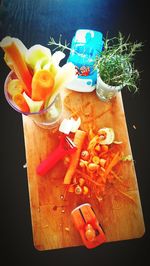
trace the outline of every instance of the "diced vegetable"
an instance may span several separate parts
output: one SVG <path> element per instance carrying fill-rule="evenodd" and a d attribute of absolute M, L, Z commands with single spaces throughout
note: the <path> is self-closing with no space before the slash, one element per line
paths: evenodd
<path fill-rule="evenodd" d="M 81 159 L 86 160 L 88 160 L 90 156 L 88 151 L 87 150 L 83 150 L 81 153 Z"/>
<path fill-rule="evenodd" d="M 68 119 L 64 119 L 61 123 L 59 127 L 59 131 L 65 134 L 69 134 L 71 132 L 75 133 L 78 129 L 81 123 L 81 121 L 80 117 L 76 120 L 72 119 L 74 118 Z"/>

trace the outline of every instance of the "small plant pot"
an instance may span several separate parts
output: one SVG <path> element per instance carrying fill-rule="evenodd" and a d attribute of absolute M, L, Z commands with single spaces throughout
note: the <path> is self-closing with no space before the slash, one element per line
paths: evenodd
<path fill-rule="evenodd" d="M 122 85 L 116 86 L 111 86 L 103 82 L 100 76 L 98 75 L 100 74 L 97 74 L 97 78 L 96 93 L 100 100 L 105 101 L 109 101 L 114 97 L 115 97 L 118 92 L 122 90 L 121 89 L 125 86 Z"/>

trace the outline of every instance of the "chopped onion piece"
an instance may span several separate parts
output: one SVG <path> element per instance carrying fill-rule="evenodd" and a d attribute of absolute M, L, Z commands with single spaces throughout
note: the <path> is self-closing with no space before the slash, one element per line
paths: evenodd
<path fill-rule="evenodd" d="M 69 134 L 71 132 L 75 133 L 78 129 L 79 128 L 81 123 L 81 119 L 79 118 L 76 120 L 75 121 L 72 117 L 71 119 L 64 119 L 61 123 L 59 129 L 59 131 L 65 134 Z"/>
<path fill-rule="evenodd" d="M 99 135 L 102 134 L 102 136 L 105 132 L 105 136 L 103 140 L 102 138 L 99 142 L 99 144 L 104 145 L 108 145 L 114 142 L 115 137 L 114 130 L 111 128 L 101 128 L 99 131 Z"/>

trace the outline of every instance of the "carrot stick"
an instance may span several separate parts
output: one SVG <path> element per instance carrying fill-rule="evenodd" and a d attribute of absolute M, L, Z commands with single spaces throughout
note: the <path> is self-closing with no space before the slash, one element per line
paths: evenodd
<path fill-rule="evenodd" d="M 50 71 L 42 69 L 42 70 L 37 71 L 33 76 L 32 83 L 32 99 L 38 101 L 42 100 L 46 100 L 46 99 L 52 92 L 52 91 L 54 84 L 54 79 Z"/>
<path fill-rule="evenodd" d="M 108 175 L 112 169 L 120 160 L 120 154 L 118 151 L 113 158 L 110 163 L 107 167 L 104 175 L 106 176 L 104 177 L 108 176 Z"/>
<path fill-rule="evenodd" d="M 22 112 L 29 112 L 30 110 L 28 105 L 22 94 L 16 94 L 15 96 L 14 94 L 13 100 L 20 109 Z"/>
<path fill-rule="evenodd" d="M 18 78 L 19 79 L 21 80 L 24 85 L 24 89 L 26 93 L 30 96 L 31 96 L 31 86 L 32 76 L 29 71 L 25 61 L 21 52 L 15 42 L 11 37 L 5 37 L 1 42 L 1 47 L 5 52 L 7 57 L 10 58 L 12 67 L 13 67 L 14 71 Z"/>
<path fill-rule="evenodd" d="M 77 148 L 77 150 L 72 154 L 70 164 L 68 169 L 64 178 L 64 184 L 70 184 L 71 182 L 71 180 L 74 174 L 77 167 L 80 155 L 81 150 L 86 136 L 86 132 L 81 130 L 77 130 L 74 137 L 74 142 Z"/>

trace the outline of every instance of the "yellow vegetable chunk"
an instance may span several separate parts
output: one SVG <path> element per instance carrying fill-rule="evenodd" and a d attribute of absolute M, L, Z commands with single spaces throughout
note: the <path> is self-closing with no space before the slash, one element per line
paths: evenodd
<path fill-rule="evenodd" d="M 20 80 L 16 79 L 13 79 L 9 81 L 8 86 L 8 92 L 10 95 L 12 97 L 17 94 L 21 94 L 24 90 L 24 87 Z"/>

